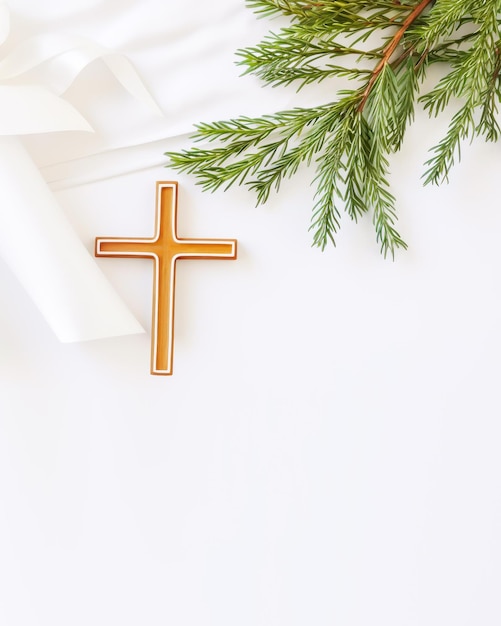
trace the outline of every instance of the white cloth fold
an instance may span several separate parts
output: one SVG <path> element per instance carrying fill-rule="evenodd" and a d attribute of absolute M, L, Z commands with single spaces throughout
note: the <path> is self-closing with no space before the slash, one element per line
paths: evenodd
<path fill-rule="evenodd" d="M 78 109 L 43 82 L 43 72 L 37 77 L 37 69 L 51 62 L 60 92 L 64 92 L 90 63 L 101 57 L 115 77 L 131 94 L 157 112 L 158 107 L 129 61 L 124 57 L 82 36 L 57 33 L 51 35 L 46 33 L 30 38 L 16 46 L 0 63 L 0 254 L 27 291 L 55 333 L 61 341 L 76 341 L 145 332 L 102 274 L 93 258 L 78 238 L 28 152 L 16 136 L 65 131 L 93 131 L 92 127 Z M 6 5 L 0 6 L 0 41 L 8 36 L 10 17 Z"/>
<path fill-rule="evenodd" d="M 35 165 L 17 137 L 0 137 L 0 249 L 4 259 L 30 295 L 60 340 L 67 342 L 144 332 L 142 328 L 115 293 L 73 230 Z"/>
<path fill-rule="evenodd" d="M 46 62 L 54 61 L 54 76 L 52 88 L 59 93 L 64 93 L 78 76 L 85 67 L 95 60 L 102 59 L 123 87 L 139 100 L 143 102 L 157 113 L 161 114 L 159 107 L 146 88 L 128 59 L 97 43 L 85 37 L 58 33 L 45 33 L 28 39 L 17 46 L 13 51 L 0 61 L 0 81 L 5 81 L 24 75 Z"/>
<path fill-rule="evenodd" d="M 98 111 L 83 82 L 77 81 L 71 88 L 70 99 L 100 132 L 93 137 L 70 137 L 64 134 L 50 138 L 58 148 L 49 152 L 41 138 L 29 139 L 32 151 L 52 189 L 68 188 L 148 168 L 152 168 L 152 179 L 175 177 L 175 172 L 165 173 L 164 167 L 168 164 L 163 152 L 188 145 L 187 136 L 193 134 L 195 124 L 245 115 L 260 115 L 298 106 L 317 105 L 333 98 L 333 86 L 329 82 L 296 92 L 295 86 L 274 89 L 263 85 L 254 75 L 241 76 L 243 69 L 237 66 L 236 49 L 256 44 L 271 28 L 279 27 L 285 21 L 258 19 L 243 1 L 219 0 L 210 3 L 190 2 L 182 10 L 174 0 L 133 0 L 125 5 L 116 6 L 103 4 L 101 10 L 92 9 L 79 15 L 79 24 L 71 21 L 72 28 L 82 37 L 92 37 L 130 58 L 164 113 L 164 117 L 147 115 L 110 84 L 100 83 L 101 106 Z"/>

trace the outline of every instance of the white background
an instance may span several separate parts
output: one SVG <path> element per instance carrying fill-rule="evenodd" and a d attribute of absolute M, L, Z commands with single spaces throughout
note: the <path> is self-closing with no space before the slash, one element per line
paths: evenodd
<path fill-rule="evenodd" d="M 187 144 L 182 134 L 193 122 L 247 112 L 269 111 L 295 102 L 294 90 L 264 90 L 250 78 L 239 79 L 232 52 L 237 46 L 256 41 L 271 24 L 257 21 L 237 0 L 206 4 L 198 1 L 76 2 L 65 8 L 22 0 L 13 11 L 13 38 L 53 29 L 84 34 L 129 56 L 166 114 L 158 119 L 109 80 L 107 70 L 95 62 L 68 92 L 98 132 L 25 139 L 70 220 L 90 251 L 96 236 L 150 236 L 153 228 L 155 180 L 180 180 L 179 236 L 238 238 L 238 261 L 185 261 L 178 264 L 174 376 L 153 378 L 149 373 L 150 334 L 61 345 L 8 268 L 0 264 L 0 624 L 7 626 L 368 626 L 498 626 L 501 620 L 501 490 L 500 423 L 501 215 L 499 209 L 499 146 L 469 146 L 448 187 L 422 189 L 420 178 L 428 149 L 446 129 L 447 117 L 431 123 L 420 113 L 392 167 L 392 186 L 398 198 L 401 231 L 410 247 L 393 262 L 380 257 L 369 218 L 357 226 L 344 219 L 337 247 L 320 252 L 310 247 L 311 173 L 305 170 L 264 207 L 254 208 L 254 199 L 245 189 L 206 195 L 188 178 L 164 168 L 163 151 Z M 100 259 L 98 264 L 145 328 L 150 329 L 152 268 L 148 261 Z M 326 97 L 313 91 L 302 98 Z M 103 98 L 91 97 L 90 84 Z"/>

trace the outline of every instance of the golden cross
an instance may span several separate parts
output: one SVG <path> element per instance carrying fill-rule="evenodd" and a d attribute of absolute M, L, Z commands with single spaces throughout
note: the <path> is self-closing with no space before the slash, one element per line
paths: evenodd
<path fill-rule="evenodd" d="M 157 182 L 155 232 L 153 238 L 96 238 L 95 253 L 96 257 L 132 257 L 153 259 L 154 265 L 152 334 L 151 373 L 159 375 L 171 375 L 173 360 L 173 342 L 176 260 L 181 259 L 236 259 L 237 240 L 195 239 L 183 239 L 177 237 L 177 202 L 178 182 Z"/>

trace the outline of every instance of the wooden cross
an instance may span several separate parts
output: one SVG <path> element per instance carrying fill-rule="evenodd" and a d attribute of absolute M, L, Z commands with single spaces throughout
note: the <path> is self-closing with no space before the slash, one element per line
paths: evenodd
<path fill-rule="evenodd" d="M 95 253 L 96 257 L 129 257 L 153 259 L 154 265 L 152 334 L 151 373 L 158 375 L 171 375 L 173 362 L 173 340 L 176 263 L 177 259 L 236 259 L 237 240 L 195 239 L 183 239 L 177 237 L 177 203 L 178 187 L 177 182 L 157 182 L 155 232 L 153 238 L 96 238 Z"/>

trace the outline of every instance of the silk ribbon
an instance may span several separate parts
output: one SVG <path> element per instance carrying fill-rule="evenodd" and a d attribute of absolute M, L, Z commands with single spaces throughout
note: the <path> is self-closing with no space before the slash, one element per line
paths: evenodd
<path fill-rule="evenodd" d="M 0 62 L 0 254 L 27 291 L 60 341 L 77 341 L 145 332 L 100 271 L 93 258 L 74 232 L 63 211 L 19 137 L 27 134 L 66 131 L 93 132 L 91 126 L 79 111 L 61 96 L 88 64 L 101 58 L 116 79 L 135 97 L 158 113 L 159 109 L 132 65 L 126 58 L 84 37 L 54 33 L 32 37 L 18 44 Z M 10 32 L 9 11 L 6 4 L 0 4 L 0 44 L 4 44 Z"/>

